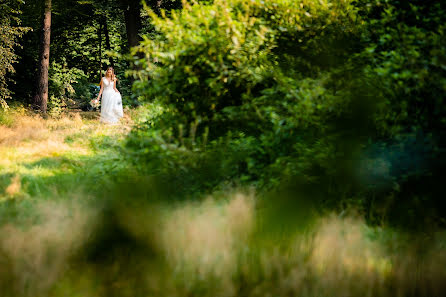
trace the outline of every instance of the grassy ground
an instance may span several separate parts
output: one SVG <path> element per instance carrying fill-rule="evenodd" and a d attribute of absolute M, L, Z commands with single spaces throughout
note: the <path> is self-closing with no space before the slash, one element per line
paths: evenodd
<path fill-rule="evenodd" d="M 70 113 L 58 119 L 43 119 L 20 110 L 0 117 L 0 290 L 3 296 L 440 296 L 445 288 L 446 262 L 445 235 L 441 233 L 412 236 L 395 231 L 368 227 L 360 218 L 331 216 L 317 219 L 308 229 L 288 225 L 286 235 L 278 235 L 264 226 L 270 224 L 264 217 L 264 211 L 256 206 L 256 192 L 233 190 L 192 202 L 170 203 L 145 203 L 140 199 L 157 191 L 149 177 L 141 177 L 128 165 L 121 149 L 121 142 L 129 131 L 133 120 L 128 116 L 120 126 L 108 126 L 98 123 L 95 113 Z"/>
<path fill-rule="evenodd" d="M 99 168 L 105 165 L 107 160 L 112 161 L 119 158 L 119 152 L 115 149 L 118 143 L 130 129 L 129 118 L 124 125 L 114 126 L 108 126 L 100 124 L 92 113 L 72 113 L 61 118 L 44 120 L 37 116 L 27 115 L 11 115 L 14 119 L 10 124 L 0 126 L 0 183 L 0 200 L 17 199 L 37 199 L 52 196 L 60 196 L 64 193 L 69 193 L 85 184 L 87 176 L 82 176 L 87 173 L 85 168 L 94 174 L 99 174 L 108 168 Z"/>

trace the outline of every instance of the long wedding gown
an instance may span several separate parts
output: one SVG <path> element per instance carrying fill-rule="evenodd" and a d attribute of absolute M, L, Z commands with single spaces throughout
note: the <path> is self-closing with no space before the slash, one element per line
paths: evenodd
<path fill-rule="evenodd" d="M 114 124 L 118 123 L 120 118 L 123 117 L 123 113 L 122 100 L 120 93 L 114 90 L 114 81 L 110 81 L 104 77 L 102 78 L 103 86 L 102 101 L 101 106 L 101 110 L 100 121 L 104 123 Z"/>

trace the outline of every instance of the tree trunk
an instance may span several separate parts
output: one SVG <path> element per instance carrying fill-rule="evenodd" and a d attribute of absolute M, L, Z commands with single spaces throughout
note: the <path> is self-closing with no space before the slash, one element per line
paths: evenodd
<path fill-rule="evenodd" d="M 99 77 L 102 77 L 102 25 L 103 24 L 99 23 L 98 35 L 99 43 L 99 52 L 98 56 L 99 64 Z"/>
<path fill-rule="evenodd" d="M 128 44 L 130 48 L 138 45 L 140 40 L 139 33 L 141 26 L 141 17 L 140 15 L 142 6 L 140 0 L 122 0 L 122 4 L 124 5 L 124 12 Z"/>
<path fill-rule="evenodd" d="M 141 17 L 140 15 L 142 6 L 141 4 L 141 0 L 121 0 L 121 4 L 123 5 L 125 20 L 127 37 L 128 39 L 128 44 L 130 48 L 138 45 L 140 40 L 139 33 L 140 28 L 141 30 Z M 163 4 L 163 0 L 148 0 L 147 2 L 149 7 L 157 14 L 160 15 L 161 11 L 161 8 Z"/>
<path fill-rule="evenodd" d="M 106 50 L 111 51 L 111 49 L 109 33 L 107 22 L 107 16 L 104 16 L 103 21 L 103 25 L 105 38 L 105 42 Z M 109 57 L 109 66 L 110 66 L 114 67 L 114 63 L 113 58 Z"/>
<path fill-rule="evenodd" d="M 51 24 L 51 0 L 44 0 L 44 13 L 42 30 L 41 35 L 40 50 L 40 61 L 38 70 L 38 74 L 36 82 L 36 92 L 33 101 L 34 106 L 40 109 L 42 113 L 46 113 L 47 109 L 48 95 L 48 72 L 49 64 L 50 46 Z"/>

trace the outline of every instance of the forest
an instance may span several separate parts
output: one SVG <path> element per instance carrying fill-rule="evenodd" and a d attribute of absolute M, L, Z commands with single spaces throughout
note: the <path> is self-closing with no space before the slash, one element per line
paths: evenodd
<path fill-rule="evenodd" d="M 5 297 L 76 296 L 94 297 L 185 296 L 305 296 L 359 296 L 443 296 L 446 291 L 446 198 L 443 186 L 446 161 L 446 2 L 431 0 L 0 0 L 0 295 Z M 101 108 L 91 103 L 98 95 L 110 65 L 114 70 L 125 116 L 116 125 L 101 123 Z"/>

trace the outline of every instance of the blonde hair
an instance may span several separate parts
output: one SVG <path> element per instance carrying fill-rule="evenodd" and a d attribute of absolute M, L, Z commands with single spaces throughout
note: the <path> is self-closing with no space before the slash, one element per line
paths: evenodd
<path fill-rule="evenodd" d="M 114 69 L 112 66 L 109 66 L 106 71 L 105 73 L 105 77 L 106 76 L 109 69 L 113 70 L 112 71 L 112 73 L 111 77 L 113 81 L 117 82 L 118 80 L 115 74 Z"/>

